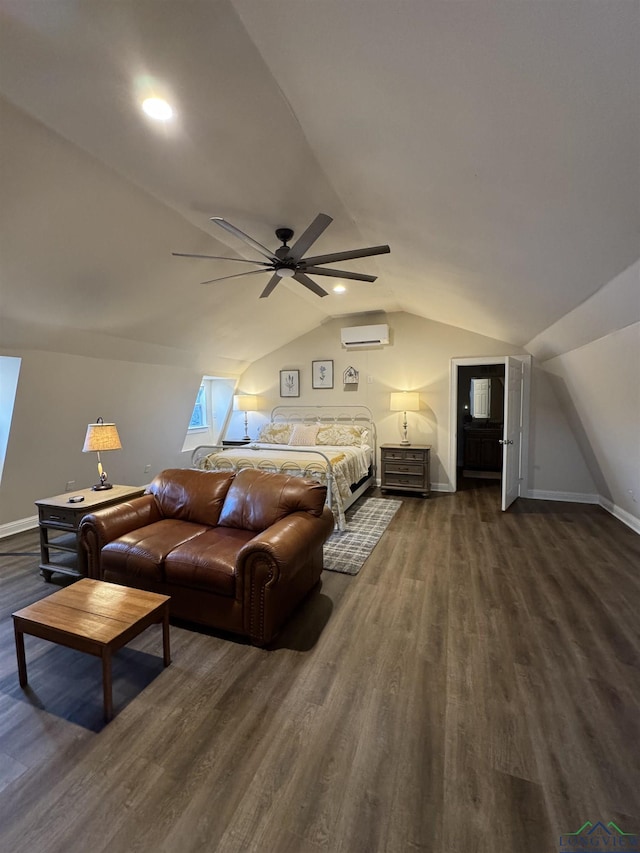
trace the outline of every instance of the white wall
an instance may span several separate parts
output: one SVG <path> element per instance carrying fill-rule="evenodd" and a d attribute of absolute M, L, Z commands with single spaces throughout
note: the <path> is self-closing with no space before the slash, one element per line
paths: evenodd
<path fill-rule="evenodd" d="M 402 312 L 385 315 L 370 315 L 333 320 L 252 364 L 240 378 L 240 392 L 262 395 L 262 420 L 267 419 L 271 407 L 280 403 L 325 404 L 359 403 L 371 407 L 378 430 L 378 443 L 397 442 L 402 436 L 402 413 L 389 412 L 389 393 L 396 390 L 420 390 L 422 408 L 419 413 L 408 413 L 410 440 L 414 443 L 430 444 L 432 448 L 432 483 L 436 489 L 449 490 L 452 481 L 449 467 L 450 413 L 450 359 L 456 357 L 482 357 L 520 354 L 524 351 L 509 344 Z M 548 470 L 546 462 L 538 476 L 538 488 L 569 492 L 585 490 L 593 494 L 593 484 L 566 422 L 561 421 L 546 405 L 543 397 L 543 406 L 536 422 L 541 434 L 570 459 L 572 468 L 560 483 L 556 478 L 556 469 Z M 388 321 L 391 331 L 391 345 L 379 348 L 347 351 L 340 344 L 340 327 Z M 311 385 L 311 362 L 315 359 L 334 359 L 334 390 L 312 390 Z M 301 371 L 301 395 L 299 400 L 282 400 L 279 396 L 279 370 L 294 367 Z M 342 373 L 348 365 L 360 371 L 360 382 L 357 390 L 343 390 Z M 251 435 L 255 437 L 258 425 L 256 417 Z M 239 434 L 236 426 L 233 437 Z"/>
<path fill-rule="evenodd" d="M 20 352 L 22 362 L 0 493 L 0 525 L 32 517 L 35 513 L 34 500 L 64 492 L 67 481 L 75 480 L 75 489 L 87 488 L 97 480 L 97 462 L 95 454 L 81 452 L 87 424 L 100 416 L 116 423 L 123 446 L 122 450 L 103 454 L 103 464 L 111 482 L 134 485 L 146 483 L 162 468 L 185 465 L 181 451 L 196 394 L 202 375 L 198 370 L 183 367 L 93 358 L 61 353 L 31 350 Z"/>
<path fill-rule="evenodd" d="M 543 363 L 543 367 L 550 377 L 560 398 L 604 505 L 640 532 L 640 380 L 639 375 L 640 323 L 636 323 Z"/>
<path fill-rule="evenodd" d="M 534 360 L 533 364 L 531 393 L 534 403 L 531 407 L 530 420 L 530 456 L 528 484 L 530 497 L 598 503 L 599 490 L 587 465 L 581 447 L 576 438 L 575 425 L 570 423 L 566 413 L 568 408 L 555 379 Z"/>

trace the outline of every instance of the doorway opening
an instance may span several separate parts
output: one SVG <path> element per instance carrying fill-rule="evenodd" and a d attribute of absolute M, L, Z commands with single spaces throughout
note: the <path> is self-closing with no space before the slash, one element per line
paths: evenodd
<path fill-rule="evenodd" d="M 527 355 L 462 358 L 451 359 L 450 385 L 450 445 L 449 472 L 452 492 L 462 488 L 492 488 L 500 494 L 502 509 L 506 509 L 517 497 L 527 495 L 529 395 L 531 368 L 531 357 Z"/>
<path fill-rule="evenodd" d="M 458 365 L 457 424 L 456 472 L 458 489 L 476 488 L 484 484 L 477 481 L 501 481 L 503 462 L 502 444 L 504 421 L 504 385 L 505 369 L 504 364 Z"/>

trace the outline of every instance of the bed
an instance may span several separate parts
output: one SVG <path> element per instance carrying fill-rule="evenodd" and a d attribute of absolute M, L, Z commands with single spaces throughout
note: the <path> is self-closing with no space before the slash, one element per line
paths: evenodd
<path fill-rule="evenodd" d="M 370 408 L 358 405 L 334 406 L 281 406 L 272 409 L 269 422 L 261 428 L 256 441 L 240 446 L 199 446 L 192 452 L 192 466 L 204 470 L 238 470 L 249 467 L 267 471 L 282 472 L 318 480 L 327 485 L 327 503 L 333 511 L 338 529 L 345 529 L 345 510 L 375 482 L 376 442 L 376 431 Z"/>

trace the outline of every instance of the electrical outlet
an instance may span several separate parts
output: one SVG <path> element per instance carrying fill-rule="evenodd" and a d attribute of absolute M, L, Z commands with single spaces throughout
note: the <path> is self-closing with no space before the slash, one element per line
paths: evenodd
<path fill-rule="evenodd" d="M 369 384 L 373 384 L 374 378 L 372 375 L 367 375 L 367 383 Z"/>
<path fill-rule="evenodd" d="M 145 474 L 150 472 L 151 468 L 151 466 L 152 465 L 149 464 L 145 465 L 144 472 Z"/>
<path fill-rule="evenodd" d="M 67 492 L 71 491 L 75 489 L 75 480 L 71 480 L 66 482 L 65 491 Z"/>

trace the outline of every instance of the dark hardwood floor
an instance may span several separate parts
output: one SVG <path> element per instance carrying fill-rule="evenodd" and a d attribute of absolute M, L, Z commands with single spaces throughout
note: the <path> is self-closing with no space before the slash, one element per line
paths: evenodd
<path fill-rule="evenodd" d="M 227 853 L 405 853 L 557 852 L 560 834 L 575 831 L 587 821 L 612 821 L 628 833 L 640 830 L 640 538 L 597 506 L 520 500 L 506 514 L 499 511 L 499 482 L 476 481 L 454 494 L 433 494 L 429 500 L 402 496 L 403 505 L 358 577 L 325 572 L 321 592 L 306 603 L 270 652 L 182 625 L 172 627 L 172 665 L 163 670 L 160 627 L 152 627 L 114 659 L 114 721 L 103 725 L 100 660 L 26 636 L 29 689 L 19 688 L 10 613 L 57 588 L 38 577 L 36 556 L 0 557 L 0 850 L 9 853 L 106 853 L 220 851 Z M 36 532 L 0 541 L 0 552 L 36 551 Z"/>

